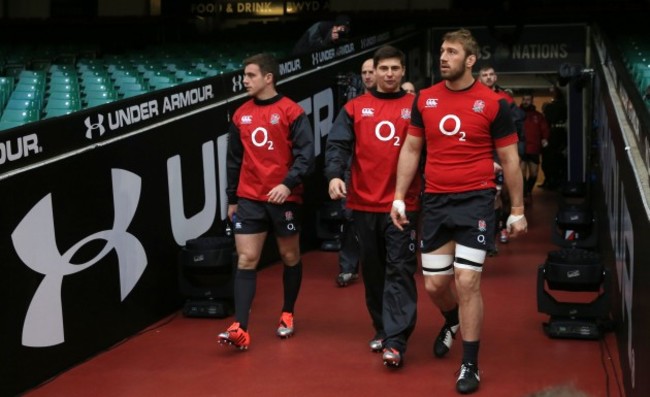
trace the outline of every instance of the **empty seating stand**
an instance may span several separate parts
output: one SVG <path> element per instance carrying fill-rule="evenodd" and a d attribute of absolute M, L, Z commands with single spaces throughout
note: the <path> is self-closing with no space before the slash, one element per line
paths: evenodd
<path fill-rule="evenodd" d="M 242 60 L 251 54 L 266 51 L 272 52 L 280 59 L 288 53 L 293 43 L 274 40 L 273 42 L 237 43 L 232 42 L 170 45 L 160 45 L 119 54 L 101 54 L 100 49 L 79 45 L 54 46 L 46 48 L 24 48 L 9 56 L 5 56 L 0 71 L 0 129 L 6 129 L 47 118 L 64 116 L 77 111 L 171 87 L 231 72 L 242 68 Z"/>

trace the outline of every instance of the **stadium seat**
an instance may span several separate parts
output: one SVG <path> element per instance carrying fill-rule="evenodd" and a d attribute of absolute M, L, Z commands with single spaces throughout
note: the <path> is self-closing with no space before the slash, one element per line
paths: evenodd
<path fill-rule="evenodd" d="M 72 113 L 76 110 L 69 109 L 57 108 L 51 108 L 49 109 L 45 109 L 44 114 L 44 119 L 47 119 L 55 117 L 64 116 Z"/>
<path fill-rule="evenodd" d="M 91 108 L 93 107 L 98 106 L 109 103 L 115 101 L 115 99 L 111 98 L 89 98 L 91 99 L 86 99 L 84 104 L 84 108 Z"/>
<path fill-rule="evenodd" d="M 137 84 L 141 85 L 142 80 L 138 77 L 134 76 L 119 76 L 114 80 L 113 85 L 115 88 L 119 88 L 124 86 Z"/>
<path fill-rule="evenodd" d="M 69 84 L 60 84 L 54 83 L 49 85 L 48 89 L 48 93 L 59 92 L 78 93 L 79 89 L 77 85 Z"/>
<path fill-rule="evenodd" d="M 42 104 L 40 99 L 36 99 L 32 100 L 28 99 L 17 99 L 10 97 L 6 104 L 5 109 L 29 110 L 40 110 Z"/>
<path fill-rule="evenodd" d="M 6 130 L 12 128 L 13 128 L 26 124 L 26 122 L 20 121 L 6 121 L 0 120 L 0 130 Z"/>
<path fill-rule="evenodd" d="M 54 109 L 69 109 L 75 111 L 81 108 L 79 100 L 61 99 L 57 99 L 49 98 L 45 106 L 45 110 Z"/>
<path fill-rule="evenodd" d="M 32 109 L 16 109 L 6 108 L 3 112 L 1 118 L 0 116 L 0 121 L 20 122 L 24 123 L 36 121 L 40 119 L 40 111 Z"/>
<path fill-rule="evenodd" d="M 160 75 L 156 76 L 151 76 L 149 79 L 149 85 L 150 89 L 155 90 L 171 87 L 177 85 L 176 78 L 166 75 Z"/>
<path fill-rule="evenodd" d="M 79 101 L 80 97 L 80 96 L 78 92 L 68 92 L 56 91 L 54 92 L 50 92 L 47 96 L 48 100 L 55 99 L 57 99 Z"/>
<path fill-rule="evenodd" d="M 144 94 L 148 92 L 150 91 L 148 91 L 143 89 L 139 90 L 134 90 L 126 89 L 128 90 L 124 90 L 120 91 L 119 95 L 123 98 L 128 98 Z"/>
<path fill-rule="evenodd" d="M 175 76 L 178 81 L 182 82 L 193 81 L 198 80 L 203 78 L 203 74 L 199 71 L 189 70 L 180 70 L 175 72 Z"/>
<path fill-rule="evenodd" d="M 132 83 L 122 83 L 118 86 L 116 85 L 118 93 L 124 91 L 131 91 L 138 90 L 147 91 L 147 87 L 146 85 L 139 82 L 136 82 Z"/>
<path fill-rule="evenodd" d="M 40 93 L 32 91 L 14 91 L 10 96 L 9 98 L 12 99 L 26 100 L 35 101 L 42 101 L 42 96 Z"/>
<path fill-rule="evenodd" d="M 50 84 L 61 84 L 74 85 L 78 85 L 78 80 L 75 73 L 75 75 L 74 76 L 70 76 L 54 75 L 50 78 Z"/>
<path fill-rule="evenodd" d="M 118 98 L 117 92 L 113 90 L 109 90 L 103 91 L 99 90 L 95 91 L 92 90 L 88 91 L 84 91 L 83 98 L 84 100 L 105 99 L 109 99 L 114 100 Z"/>
<path fill-rule="evenodd" d="M 88 83 L 83 86 L 83 92 L 88 92 L 95 91 L 104 92 L 112 90 L 112 88 L 110 84 L 104 84 Z"/>
<path fill-rule="evenodd" d="M 29 92 L 42 93 L 44 90 L 44 86 L 31 84 L 27 83 L 18 82 L 14 87 L 14 91 L 25 91 Z"/>

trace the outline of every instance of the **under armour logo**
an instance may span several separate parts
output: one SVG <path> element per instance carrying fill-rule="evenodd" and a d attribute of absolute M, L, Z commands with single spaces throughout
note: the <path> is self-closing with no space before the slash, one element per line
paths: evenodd
<path fill-rule="evenodd" d="M 117 255 L 119 269 L 121 300 L 125 299 L 138 282 L 147 265 L 146 253 L 140 241 L 127 230 L 134 217 L 140 197 L 141 185 L 140 177 L 126 170 L 112 169 L 114 211 L 114 220 L 112 229 L 100 231 L 84 238 L 61 254 L 58 248 L 51 194 L 47 195 L 37 203 L 21 221 L 11 235 L 13 244 L 18 256 L 28 267 L 44 276 L 33 297 L 26 314 L 23 326 L 22 345 L 33 347 L 45 347 L 59 344 L 65 342 L 62 303 L 62 277 L 80 272 L 96 264 L 114 250 Z M 71 264 L 72 257 L 87 244 L 96 240 L 102 240 L 106 242 L 101 252 L 84 264 Z M 39 250 L 34 249 L 35 241 L 39 241 Z"/>
<path fill-rule="evenodd" d="M 243 76 L 241 75 L 237 75 L 232 78 L 233 86 L 232 90 L 233 92 L 237 92 L 243 90 L 243 85 L 242 80 L 243 82 Z"/>
<path fill-rule="evenodd" d="M 107 131 L 103 125 L 104 117 L 102 114 L 97 114 L 97 123 L 91 123 L 90 116 L 85 119 L 84 123 L 87 128 L 85 135 L 87 139 L 93 139 L 93 131 L 98 130 L 99 132 L 99 136 L 101 136 Z"/>

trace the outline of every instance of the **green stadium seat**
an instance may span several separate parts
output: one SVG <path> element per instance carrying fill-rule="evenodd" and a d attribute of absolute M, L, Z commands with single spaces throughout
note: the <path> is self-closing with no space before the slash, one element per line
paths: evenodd
<path fill-rule="evenodd" d="M 191 70 L 180 70 L 175 72 L 175 76 L 177 80 L 183 82 L 190 81 L 194 81 L 203 78 L 203 74 L 199 71 Z"/>
<path fill-rule="evenodd" d="M 81 86 L 85 86 L 89 84 L 99 84 L 108 85 L 112 82 L 111 81 L 110 77 L 107 75 L 102 76 L 94 75 L 90 76 L 89 75 L 81 77 Z"/>
<path fill-rule="evenodd" d="M 78 85 L 78 81 L 76 75 L 74 76 L 52 76 L 49 84 L 63 84 L 74 85 Z"/>
<path fill-rule="evenodd" d="M 37 121 L 40 119 L 40 111 L 32 109 L 16 109 L 6 108 L 3 112 L 1 118 L 0 116 L 0 121 L 23 122 L 23 123 Z"/>
<path fill-rule="evenodd" d="M 10 97 L 6 104 L 5 109 L 28 110 L 41 110 L 41 101 L 39 100 L 19 99 L 15 99 Z"/>
<path fill-rule="evenodd" d="M 72 113 L 76 111 L 71 109 L 57 108 L 48 108 L 50 109 L 45 109 L 44 114 L 44 119 L 47 119 L 55 117 L 64 116 Z"/>
<path fill-rule="evenodd" d="M 46 76 L 46 75 L 45 71 L 39 70 L 38 71 L 34 70 L 28 70 L 24 69 L 19 72 L 18 77 L 20 79 L 35 79 L 39 81 L 44 81 Z"/>
<path fill-rule="evenodd" d="M 85 100 L 85 104 L 84 108 L 91 108 L 97 106 L 99 106 L 105 104 L 110 103 L 116 100 L 117 99 L 109 98 L 91 98 Z"/>
<path fill-rule="evenodd" d="M 61 92 L 78 93 L 80 88 L 76 85 L 72 84 L 58 84 L 54 83 L 49 85 L 48 90 L 47 90 L 50 94 L 54 92 Z"/>
<path fill-rule="evenodd" d="M 121 87 L 125 85 L 134 84 L 139 84 L 143 81 L 140 77 L 132 76 L 119 76 L 114 80 L 113 85 L 113 86 L 117 88 Z"/>
<path fill-rule="evenodd" d="M 122 98 L 128 98 L 144 94 L 148 93 L 149 91 L 143 89 L 139 90 L 127 90 L 129 89 L 121 91 L 120 90 L 120 94 Z"/>
<path fill-rule="evenodd" d="M 26 122 L 22 121 L 4 121 L 0 120 L 0 130 L 5 130 L 17 127 L 26 124 Z"/>
<path fill-rule="evenodd" d="M 52 99 L 80 101 L 80 96 L 78 92 L 65 92 L 59 91 L 57 92 L 49 92 L 46 97 L 48 100 Z"/>
<path fill-rule="evenodd" d="M 118 87 L 117 83 L 116 85 L 118 93 L 126 91 L 144 91 L 144 92 L 148 91 L 146 85 L 138 82 L 133 82 L 135 83 L 121 83 Z"/>
<path fill-rule="evenodd" d="M 59 99 L 55 99 L 49 98 L 45 106 L 45 110 L 54 109 L 63 109 L 78 110 L 81 108 L 79 100 Z"/>
<path fill-rule="evenodd" d="M 154 90 L 172 87 L 177 85 L 176 78 L 174 77 L 163 75 L 155 76 L 150 77 L 148 83 L 150 89 Z"/>
<path fill-rule="evenodd" d="M 44 86 L 37 85 L 19 82 L 14 86 L 14 91 L 19 91 L 36 92 L 40 93 L 44 91 Z"/>
<path fill-rule="evenodd" d="M 66 72 L 75 73 L 77 72 L 76 67 L 71 63 L 69 64 L 52 64 L 49 69 L 49 72 L 52 74 L 59 72 Z"/>
<path fill-rule="evenodd" d="M 14 91 L 10 96 L 9 98 L 12 99 L 26 100 L 35 101 L 42 101 L 42 96 L 43 95 L 38 92 L 30 91 Z"/>
<path fill-rule="evenodd" d="M 5 87 L 11 90 L 13 90 L 15 85 L 15 80 L 11 77 L 2 76 L 1 78 L 0 76 L 0 87 Z"/>
<path fill-rule="evenodd" d="M 112 87 L 108 84 L 104 84 L 88 83 L 90 84 L 85 84 L 83 87 L 83 92 L 97 91 L 104 92 L 111 90 L 112 90 Z"/>
<path fill-rule="evenodd" d="M 116 70 L 112 72 L 108 72 L 113 80 L 116 80 L 120 78 L 127 77 L 137 77 L 140 75 L 138 71 L 133 69 L 119 69 L 121 70 Z"/>
<path fill-rule="evenodd" d="M 118 98 L 117 92 L 113 90 L 99 91 L 94 91 L 90 90 L 92 91 L 84 91 L 84 93 L 82 99 L 83 100 L 105 99 L 109 99 L 114 100 Z"/>

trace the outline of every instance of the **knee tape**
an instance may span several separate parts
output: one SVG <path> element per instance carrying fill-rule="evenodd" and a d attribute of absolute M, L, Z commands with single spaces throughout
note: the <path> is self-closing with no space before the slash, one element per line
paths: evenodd
<path fill-rule="evenodd" d="M 475 271 L 482 272 L 482 267 L 485 260 L 486 254 L 486 250 L 477 249 L 457 244 L 456 247 L 456 257 L 453 264 L 455 268 L 466 269 Z"/>
<path fill-rule="evenodd" d="M 446 275 L 453 275 L 453 255 L 445 254 L 421 254 L 423 275 L 427 276 Z"/>

